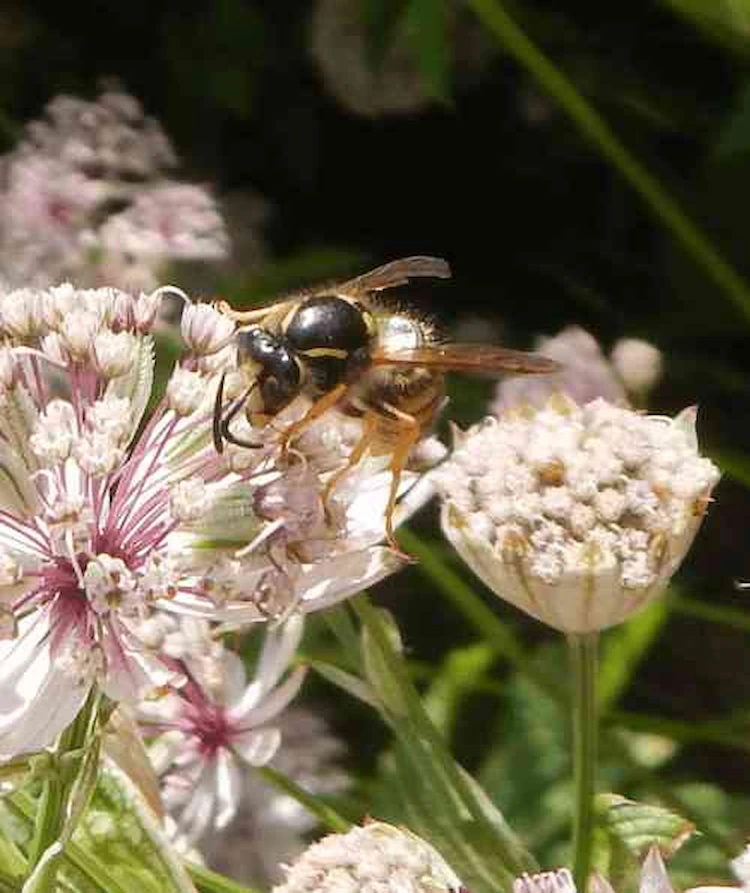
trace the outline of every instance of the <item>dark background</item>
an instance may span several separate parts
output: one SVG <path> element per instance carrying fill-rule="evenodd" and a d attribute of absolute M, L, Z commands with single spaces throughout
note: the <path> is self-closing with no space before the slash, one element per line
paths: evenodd
<path fill-rule="evenodd" d="M 726 477 L 681 579 L 695 599 L 750 612 L 733 581 L 750 576 L 747 495 L 740 481 L 750 482 L 748 339 L 749 324 L 593 145 L 463 5 L 443 42 L 453 63 L 441 66 L 417 38 L 412 44 L 417 69 L 428 72 L 425 101 L 407 114 L 362 115 L 344 106 L 314 60 L 310 47 L 314 5 L 295 1 L 126 2 L 0 3 L 0 140 L 9 149 L 19 128 L 59 91 L 93 97 L 101 78 L 114 77 L 160 119 L 182 155 L 185 174 L 214 184 L 219 194 L 252 190 L 268 202 L 268 266 L 238 271 L 221 286 L 233 300 L 251 300 L 274 287 L 361 269 L 400 256 L 422 253 L 446 256 L 454 268 L 454 282 L 414 289 L 415 302 L 450 327 L 475 314 L 513 346 L 528 347 L 537 333 L 551 334 L 573 321 L 590 329 L 607 346 L 624 334 L 648 338 L 664 351 L 667 369 L 649 408 L 670 413 L 698 402 L 702 443 L 725 464 Z M 717 0 L 705 3 L 706 17 L 684 17 L 668 3 L 519 0 L 507 8 L 650 170 L 675 196 L 739 273 L 750 275 L 748 211 L 750 195 L 750 38 L 742 22 L 713 21 Z M 750 685 L 747 633 L 738 624 L 712 623 L 675 613 L 626 698 L 628 708 L 687 721 L 735 715 L 735 733 L 747 735 Z M 448 606 L 439 602 L 416 570 L 385 586 L 381 598 L 398 612 L 414 655 L 436 660 L 454 643 L 471 639 Z M 687 746 L 678 768 L 719 781 L 731 790 L 750 792 L 747 752 L 702 742 Z M 371 22 L 363 65 L 378 69 L 406 2 L 361 3 Z M 456 384 L 455 411 L 465 422 L 479 417 L 486 385 Z M 365 759 L 381 740 L 367 737 L 355 712 L 348 733 Z M 547 635 L 533 622 L 513 617 L 530 642 Z M 435 536 L 429 513 L 420 525 L 424 536 Z M 423 3 L 425 34 L 429 29 L 433 3 Z M 462 746 L 470 758 L 476 749 L 469 739 Z M 674 4 L 700 10 L 701 2 Z"/>

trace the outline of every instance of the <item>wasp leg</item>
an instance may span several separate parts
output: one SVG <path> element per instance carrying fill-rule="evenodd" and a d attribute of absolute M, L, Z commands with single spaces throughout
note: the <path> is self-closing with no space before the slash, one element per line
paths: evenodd
<path fill-rule="evenodd" d="M 270 306 L 253 309 L 246 311 L 239 311 L 234 308 L 224 300 L 218 302 L 218 310 L 231 319 L 242 324 L 259 323 L 269 314 Z"/>
<path fill-rule="evenodd" d="M 302 418 L 291 424 L 284 430 L 280 442 L 282 453 L 288 453 L 290 441 L 297 436 L 314 421 L 339 402 L 349 388 L 348 384 L 342 383 L 315 401 Z"/>
<path fill-rule="evenodd" d="M 385 530 L 386 538 L 390 546 L 400 554 L 404 554 L 395 539 L 393 524 L 393 516 L 395 511 L 401 477 L 412 448 L 420 439 L 421 427 L 417 419 L 389 404 L 384 404 L 380 409 L 384 415 L 398 423 L 398 433 L 394 438 L 394 444 L 391 454 L 390 469 L 392 476 L 388 502 L 385 513 Z"/>
<path fill-rule="evenodd" d="M 322 501 L 326 516 L 330 516 L 330 500 L 336 487 L 345 475 L 350 472 L 353 467 L 357 465 L 366 453 L 369 447 L 374 440 L 377 428 L 377 422 L 373 413 L 367 413 L 363 420 L 364 430 L 360 438 L 343 466 L 334 472 L 327 482 L 322 495 Z"/>

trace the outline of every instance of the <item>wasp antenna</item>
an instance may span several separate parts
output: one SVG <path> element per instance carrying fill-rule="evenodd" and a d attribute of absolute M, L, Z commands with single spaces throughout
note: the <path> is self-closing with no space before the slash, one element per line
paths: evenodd
<path fill-rule="evenodd" d="M 220 454 L 223 453 L 224 445 L 222 433 L 222 422 L 223 400 L 224 385 L 226 376 L 226 371 L 222 373 L 218 384 L 214 406 L 213 421 L 213 440 L 216 451 Z"/>

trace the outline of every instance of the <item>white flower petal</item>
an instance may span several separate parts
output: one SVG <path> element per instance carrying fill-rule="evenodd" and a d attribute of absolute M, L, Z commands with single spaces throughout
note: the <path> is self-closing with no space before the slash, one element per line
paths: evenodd
<path fill-rule="evenodd" d="M 242 780 L 242 774 L 233 757 L 229 751 L 222 749 L 217 753 L 216 764 L 216 812 L 214 823 L 215 829 L 222 829 L 229 823 L 236 814 L 241 794 Z"/>
<path fill-rule="evenodd" d="M 304 617 L 296 615 L 269 629 L 266 635 L 256 670 L 256 678 L 260 681 L 263 694 L 271 690 L 276 684 L 288 667 L 296 652 L 302 638 L 304 630 Z"/>
<path fill-rule="evenodd" d="M 246 762 L 253 766 L 264 766 L 274 757 L 281 743 L 281 731 L 277 728 L 264 728 L 250 731 L 238 736 L 234 745 L 235 749 Z"/>
<path fill-rule="evenodd" d="M 81 682 L 55 664 L 50 653 L 49 636 L 49 611 L 22 619 L 18 639 L 0 643 L 0 759 L 9 759 L 20 753 L 38 750 L 51 744 L 59 733 L 74 719 L 88 695 L 90 685 Z"/>
<path fill-rule="evenodd" d="M 661 855 L 658 847 L 651 847 L 643 864 L 639 889 L 639 893 L 674 893 Z"/>
<path fill-rule="evenodd" d="M 258 703 L 255 690 L 251 693 L 246 702 L 244 698 L 227 713 L 230 717 L 248 727 L 260 726 L 275 716 L 291 702 L 299 691 L 307 672 L 307 668 L 301 667 L 296 670 L 282 683 L 266 694 L 265 698 Z"/>
<path fill-rule="evenodd" d="M 211 764 L 204 767 L 203 771 L 196 781 L 189 802 L 180 815 L 179 824 L 184 831 L 187 841 L 194 844 L 207 830 L 214 815 L 216 804 L 216 789 L 215 764 Z"/>

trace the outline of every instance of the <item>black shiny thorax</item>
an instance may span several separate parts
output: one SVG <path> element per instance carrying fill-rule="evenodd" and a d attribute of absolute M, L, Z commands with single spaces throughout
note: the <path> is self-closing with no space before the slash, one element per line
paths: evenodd
<path fill-rule="evenodd" d="M 282 329 L 288 344 L 305 363 L 313 388 L 320 393 L 325 393 L 340 384 L 353 380 L 369 362 L 371 344 L 375 335 L 375 323 L 369 311 L 358 302 L 332 294 L 310 297 L 301 302 L 284 321 Z"/>

